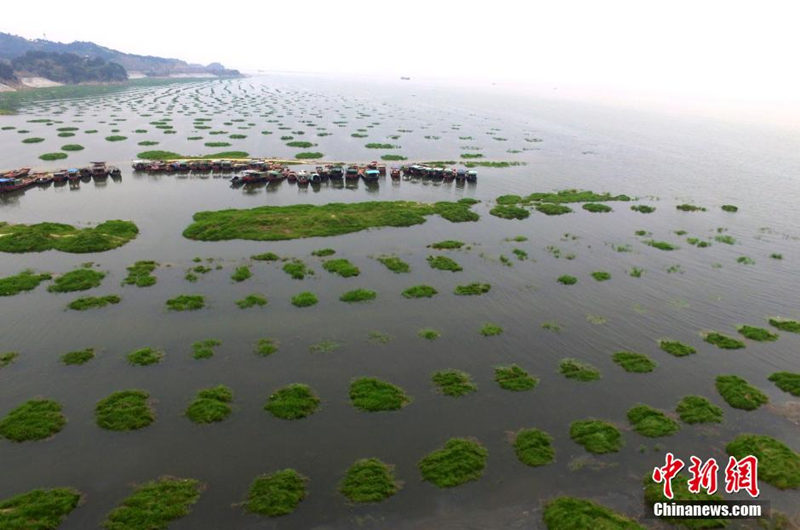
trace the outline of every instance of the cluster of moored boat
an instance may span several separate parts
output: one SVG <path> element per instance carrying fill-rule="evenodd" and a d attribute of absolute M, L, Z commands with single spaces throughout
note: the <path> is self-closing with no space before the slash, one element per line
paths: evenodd
<path fill-rule="evenodd" d="M 64 169 L 51 172 L 39 172 L 31 173 L 30 168 L 22 168 L 0 173 L 0 193 L 4 193 L 16 191 L 39 185 L 45 185 L 56 182 L 76 181 L 82 179 L 91 178 L 97 180 L 104 180 L 110 177 L 114 178 L 122 176 L 120 169 L 114 166 L 109 166 L 104 162 L 92 162 L 88 167 Z"/>

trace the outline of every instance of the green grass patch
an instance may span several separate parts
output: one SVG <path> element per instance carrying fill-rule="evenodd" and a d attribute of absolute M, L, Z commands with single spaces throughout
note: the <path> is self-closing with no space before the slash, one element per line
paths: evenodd
<path fill-rule="evenodd" d="M 82 365 L 92 360 L 95 356 L 94 348 L 87 348 L 82 350 L 72 351 L 62 355 L 59 359 L 66 365 Z"/>
<path fill-rule="evenodd" d="M 401 147 L 396 145 L 385 143 L 369 143 L 364 146 L 369 149 L 395 149 Z"/>
<path fill-rule="evenodd" d="M 386 161 L 398 161 L 407 160 L 407 157 L 403 156 L 404 155 L 392 154 L 385 154 L 381 156 L 381 160 Z"/>
<path fill-rule="evenodd" d="M 137 366 L 145 366 L 160 363 L 164 356 L 164 352 L 150 347 L 145 347 L 133 351 L 127 354 L 126 358 L 129 364 Z"/>
<path fill-rule="evenodd" d="M 585 382 L 596 380 L 601 377 L 600 371 L 595 367 L 590 364 L 582 362 L 572 358 L 564 358 L 560 363 L 559 368 L 559 372 L 567 378 Z"/>
<path fill-rule="evenodd" d="M 792 394 L 792 395 L 800 397 L 800 373 L 795 373 L 783 371 L 781 372 L 775 372 L 769 376 L 768 380 L 773 382 L 781 390 Z"/>
<path fill-rule="evenodd" d="M 301 419 L 311 415 L 318 409 L 321 401 L 309 386 L 304 384 L 291 384 L 278 390 L 270 395 L 264 409 L 279 418 L 289 420 Z"/>
<path fill-rule="evenodd" d="M 599 203 L 586 203 L 582 205 L 583 209 L 588 211 L 592 213 L 605 213 L 613 211 L 611 207 L 605 204 Z"/>
<path fill-rule="evenodd" d="M 277 261 L 281 258 L 276 254 L 272 252 L 267 252 L 261 254 L 253 255 L 249 258 L 258 261 Z"/>
<path fill-rule="evenodd" d="M 495 367 L 495 380 L 501 388 L 511 391 L 526 391 L 534 389 L 537 386 L 539 379 L 530 375 L 530 374 L 516 364 Z"/>
<path fill-rule="evenodd" d="M 335 254 L 336 252 L 334 249 L 330 248 L 325 248 L 323 249 L 319 249 L 311 252 L 312 257 L 313 256 L 320 257 L 325 257 L 330 256 Z"/>
<path fill-rule="evenodd" d="M 781 318 L 774 317 L 768 319 L 769 323 L 774 327 L 782 331 L 790 332 L 795 333 L 800 333 L 800 322 Z"/>
<path fill-rule="evenodd" d="M 283 265 L 282 270 L 288 274 L 294 279 L 300 280 L 304 279 L 308 275 L 313 275 L 313 270 L 308 267 L 305 263 L 298 259 L 294 259 L 288 262 Z"/>
<path fill-rule="evenodd" d="M 182 234 L 189 239 L 208 241 L 237 239 L 260 240 L 283 240 L 312 237 L 324 237 L 356 232 L 370 228 L 411 226 L 423 223 L 427 215 L 437 214 L 453 222 L 474 221 L 478 219 L 478 215 L 470 211 L 470 205 L 461 203 L 441 202 L 433 204 L 404 201 L 374 201 L 353 203 L 333 203 L 322 205 L 265 206 L 244 210 L 228 210 L 199 212 L 193 215 L 194 221 Z"/>
<path fill-rule="evenodd" d="M 411 399 L 402 388 L 377 378 L 365 377 L 353 380 L 350 385 L 349 394 L 350 399 L 353 406 L 361 410 L 370 412 L 398 410 L 410 403 Z"/>
<path fill-rule="evenodd" d="M 203 487 L 199 481 L 192 479 L 184 479 L 172 477 L 162 477 L 155 481 L 148 482 L 138 486 L 132 495 L 126 498 L 120 506 L 111 511 L 103 525 L 106 530 L 115 530 L 146 529 L 159 530 L 166 529 L 170 522 L 188 515 L 192 505 L 197 502 Z"/>
<path fill-rule="evenodd" d="M 0 222 L 0 252 L 18 253 L 31 252 L 40 252 L 53 249 L 70 253 L 80 253 L 101 252 L 122 246 L 137 236 L 138 230 L 135 224 L 129 221 L 112 220 L 101 223 L 92 228 L 79 229 L 70 225 L 46 222 L 30 225 L 20 224 L 16 225 Z"/>
<path fill-rule="evenodd" d="M 758 458 L 758 478 L 780 489 L 795 489 L 800 487 L 800 455 L 782 442 L 769 436 L 753 434 L 741 434 L 726 445 L 726 453 L 739 459 L 752 455 Z"/>
<path fill-rule="evenodd" d="M 413 286 L 406 289 L 402 292 L 402 296 L 406 298 L 431 298 L 439 292 L 434 288 L 427 285 L 416 285 L 418 286 Z"/>
<path fill-rule="evenodd" d="M 599 282 L 606 281 L 611 279 L 611 275 L 609 272 L 603 271 L 596 271 L 591 273 L 591 275 L 595 280 Z"/>
<path fill-rule="evenodd" d="M 217 147 L 229 147 L 233 145 L 228 142 L 220 141 L 216 141 L 214 142 L 207 142 L 203 144 L 207 147 L 219 148 Z"/>
<path fill-rule="evenodd" d="M 360 270 L 348 260 L 343 258 L 335 259 L 323 261 L 323 268 L 330 273 L 334 273 L 346 278 L 360 275 Z"/>
<path fill-rule="evenodd" d="M 428 248 L 431 248 L 439 250 L 448 250 L 459 249 L 465 245 L 465 243 L 460 241 L 452 240 L 444 240 L 428 245 Z"/>
<path fill-rule="evenodd" d="M 631 408 L 627 413 L 627 417 L 636 432 L 647 437 L 659 437 L 672 435 L 680 429 L 679 424 L 673 419 L 668 417 L 664 412 L 644 404 L 640 404 Z"/>
<path fill-rule="evenodd" d="M 652 475 L 648 473 L 643 479 L 644 491 L 644 501 L 651 506 L 658 502 L 669 503 L 676 501 L 691 501 L 695 502 L 710 501 L 723 501 L 722 495 L 718 494 L 710 495 L 704 491 L 696 494 L 689 492 L 688 485 L 688 476 L 684 474 L 678 474 L 672 481 L 672 487 L 673 499 L 667 499 L 663 492 L 663 484 L 654 482 Z M 712 518 L 673 518 L 665 517 L 664 521 L 676 526 L 680 526 L 691 529 L 720 528 L 727 526 L 726 519 Z"/>
<path fill-rule="evenodd" d="M 0 435 L 10 440 L 17 442 L 40 440 L 48 438 L 59 432 L 66 423 L 66 419 L 61 412 L 61 405 L 53 400 L 36 399 L 28 401 L 9 412 L 0 422 Z"/>
<path fill-rule="evenodd" d="M 649 214 L 655 212 L 656 208 L 651 206 L 640 204 L 636 205 L 631 205 L 630 209 L 637 212 L 645 214 Z"/>
<path fill-rule="evenodd" d="M 740 334 L 749 339 L 760 342 L 770 342 L 778 340 L 779 335 L 764 328 L 757 327 L 746 325 L 741 325 L 736 328 Z"/>
<path fill-rule="evenodd" d="M 105 273 L 85 268 L 80 268 L 61 275 L 54 280 L 53 284 L 48 287 L 48 291 L 61 293 L 87 290 L 99 286 L 105 276 Z"/>
<path fill-rule="evenodd" d="M 487 293 L 491 290 L 491 285 L 487 283 L 482 283 L 474 282 L 469 284 L 463 285 L 457 285 L 454 290 L 454 294 L 462 296 L 475 295 L 481 295 Z"/>
<path fill-rule="evenodd" d="M 659 341 L 659 347 L 664 351 L 676 357 L 683 357 L 696 353 L 696 349 L 693 347 L 677 341 L 663 339 Z"/>
<path fill-rule="evenodd" d="M 465 438 L 451 438 L 445 444 L 443 448 L 431 452 L 418 463 L 418 467 L 424 480 L 428 481 L 441 488 L 454 487 L 479 478 L 483 473 L 488 456 L 488 450 L 478 441 Z"/>
<path fill-rule="evenodd" d="M 291 298 L 291 302 L 294 306 L 302 308 L 312 306 L 318 303 L 318 299 L 316 295 L 311 292 L 306 291 L 300 293 L 296 295 Z"/>
<path fill-rule="evenodd" d="M 472 381 L 470 375 L 465 372 L 457 370 L 444 370 L 435 372 L 431 378 L 434 384 L 442 394 L 454 397 L 459 397 L 468 394 L 477 390 L 477 386 Z"/>
<path fill-rule="evenodd" d="M 744 342 L 729 336 L 716 332 L 710 332 L 705 334 L 704 339 L 706 342 L 723 349 L 740 349 L 745 347 Z"/>
<path fill-rule="evenodd" d="M 236 282 L 241 282 L 246 280 L 252 277 L 252 272 L 249 266 L 241 266 L 236 268 L 234 272 L 231 276 L 231 279 Z"/>
<path fill-rule="evenodd" d="M 149 396 L 147 392 L 139 390 L 126 390 L 112 393 L 98 402 L 95 409 L 96 422 L 99 427 L 110 430 L 121 431 L 136 430 L 150 425 L 155 419 L 155 413 L 148 402 Z"/>
<path fill-rule="evenodd" d="M 320 159 L 324 157 L 324 154 L 320 152 L 300 152 L 295 155 L 295 158 L 300 160 L 307 159 Z"/>
<path fill-rule="evenodd" d="M 570 207 L 562 204 L 546 203 L 540 203 L 536 205 L 536 210 L 549 216 L 557 215 L 561 215 L 569 213 L 573 211 Z"/>
<path fill-rule="evenodd" d="M 230 403 L 233 399 L 233 393 L 231 389 L 223 384 L 218 386 L 207 388 L 199 391 L 186 410 L 185 414 L 189 419 L 195 423 L 205 424 L 224 420 L 231 414 L 232 410 Z"/>
<path fill-rule="evenodd" d="M 61 150 L 64 151 L 72 152 L 76 151 L 80 151 L 84 149 L 84 146 L 83 146 L 79 144 L 67 144 L 62 146 L 61 145 Z"/>
<path fill-rule="evenodd" d="M 154 261 L 137 261 L 132 265 L 127 267 L 128 274 L 122 283 L 125 285 L 135 285 L 138 287 L 148 287 L 154 285 L 157 281 L 156 277 L 151 274 L 159 264 Z"/>
<path fill-rule="evenodd" d="M 141 141 L 136 145 L 143 146 L 154 146 L 159 144 L 159 142 L 157 141 Z"/>
<path fill-rule="evenodd" d="M 431 328 L 423 328 L 418 331 L 418 336 L 427 340 L 435 340 L 439 338 L 441 334 L 438 330 Z"/>
<path fill-rule="evenodd" d="M 0 501 L 0 528 L 7 530 L 52 530 L 59 527 L 67 515 L 73 511 L 80 503 L 82 496 L 79 491 L 69 488 L 56 488 L 54 489 L 37 489 Z"/>
<path fill-rule="evenodd" d="M 507 204 L 498 204 L 489 211 L 491 215 L 505 219 L 515 219 L 520 220 L 528 218 L 530 215 L 530 211 L 524 208 L 518 206 Z"/>
<path fill-rule="evenodd" d="M 650 239 L 643 241 L 647 245 L 660 250 L 666 251 L 670 251 L 678 249 L 679 247 L 668 242 L 662 241 L 658 241 Z"/>
<path fill-rule="evenodd" d="M 388 465 L 376 458 L 358 459 L 347 471 L 339 486 L 339 491 L 352 502 L 362 503 L 373 502 L 379 502 L 394 495 L 400 488 L 401 484 L 395 480 L 392 466 Z"/>
<path fill-rule="evenodd" d="M 485 323 L 480 330 L 480 334 L 486 337 L 496 336 L 503 333 L 503 329 L 501 326 L 491 323 Z"/>
<path fill-rule="evenodd" d="M 4 368 L 13 362 L 19 355 L 17 352 L 5 352 L 0 354 L 0 368 Z"/>
<path fill-rule="evenodd" d="M 144 160 L 178 160 L 201 159 L 245 159 L 249 157 L 249 153 L 241 151 L 229 151 L 214 153 L 203 155 L 186 156 L 179 153 L 160 150 L 152 150 L 138 153 L 137 158 Z"/>
<path fill-rule="evenodd" d="M 626 372 L 633 373 L 647 373 L 651 372 L 656 368 L 657 364 L 646 355 L 638 353 L 626 351 L 620 351 L 613 354 L 612 357 L 613 362 L 622 367 Z"/>
<path fill-rule="evenodd" d="M 257 306 L 261 307 L 267 305 L 268 302 L 266 297 L 262 295 L 258 294 L 250 294 L 244 298 L 236 301 L 236 305 L 241 309 L 245 309 L 250 308 Z"/>
<path fill-rule="evenodd" d="M 747 256 L 741 256 L 736 259 L 737 263 L 741 264 L 750 265 L 754 265 L 755 261 L 751 258 Z"/>
<path fill-rule="evenodd" d="M 46 139 L 39 137 L 29 137 L 22 140 L 22 143 L 27 144 L 33 144 L 42 142 Z"/>
<path fill-rule="evenodd" d="M 0 296 L 13 296 L 21 292 L 33 290 L 43 281 L 51 279 L 51 275 L 47 273 L 37 274 L 30 270 L 25 270 L 16 275 L 0 278 Z"/>
<path fill-rule="evenodd" d="M 555 455 L 555 451 L 552 445 L 552 437 L 545 432 L 534 428 L 529 429 L 522 429 L 514 434 L 512 443 L 518 459 L 523 463 L 529 466 L 536 467 L 545 465 L 553 462 Z"/>
<path fill-rule="evenodd" d="M 106 307 L 108 305 L 118 304 L 122 299 L 117 295 L 105 295 L 107 296 L 91 297 L 81 297 L 69 303 L 67 307 L 72 310 L 84 311 L 90 309 Z"/>
<path fill-rule="evenodd" d="M 620 431 L 612 424 L 601 420 L 592 419 L 573 421 L 570 426 L 570 437 L 577 443 L 581 445 L 588 451 L 595 454 L 603 454 L 613 452 L 618 452 L 624 444 Z"/>
<path fill-rule="evenodd" d="M 105 140 L 111 142 L 117 142 L 126 140 L 127 138 L 126 136 L 116 135 L 113 135 L 105 137 Z"/>
<path fill-rule="evenodd" d="M 268 356 L 278 351 L 279 343 L 275 339 L 267 338 L 262 338 L 257 341 L 255 348 L 255 353 L 261 356 Z"/>
<path fill-rule="evenodd" d="M 205 339 L 205 340 L 194 342 L 192 345 L 192 357 L 195 359 L 204 359 L 211 358 L 214 354 L 214 348 L 221 345 L 223 343 L 216 339 Z"/>
<path fill-rule="evenodd" d="M 684 203 L 676 206 L 676 209 L 687 212 L 706 211 L 706 208 L 694 205 Z"/>
<path fill-rule="evenodd" d="M 367 289 L 360 288 L 343 293 L 339 298 L 340 301 L 349 303 L 358 302 L 369 301 L 374 300 L 377 296 L 377 292 Z"/>
<path fill-rule="evenodd" d="M 559 497 L 548 502 L 544 507 L 543 518 L 545 525 L 549 530 L 599 529 L 632 530 L 645 530 L 645 527 L 630 519 L 604 506 L 589 500 L 571 497 Z"/>
<path fill-rule="evenodd" d="M 249 512 L 272 517 L 287 515 L 293 512 L 306 496 L 306 485 L 309 479 L 292 469 L 284 469 L 269 475 L 261 475 L 254 480 L 250 487 L 247 500 L 244 505 L 245 509 Z"/>
<path fill-rule="evenodd" d="M 176 297 L 166 301 L 167 310 L 176 311 L 190 311 L 202 309 L 205 305 L 205 301 L 203 295 L 180 295 Z"/>
<path fill-rule="evenodd" d="M 286 145 L 290 147 L 301 148 L 309 148 L 315 146 L 313 145 L 316 145 L 311 142 L 305 141 L 291 141 L 286 144 Z"/>
<path fill-rule="evenodd" d="M 680 400 L 676 408 L 676 411 L 682 421 L 689 424 L 706 423 L 720 423 L 723 418 L 723 412 L 721 408 L 713 404 L 705 397 L 693 395 L 687 395 Z"/>
<path fill-rule="evenodd" d="M 715 385 L 717 390 L 729 405 L 735 408 L 750 411 L 758 408 L 769 401 L 767 396 L 757 388 L 751 385 L 744 379 L 735 375 L 721 375 L 716 378 Z"/>
<path fill-rule="evenodd" d="M 738 207 L 734 205 L 726 204 L 721 206 L 721 210 L 728 212 L 733 213 L 738 211 Z"/>
<path fill-rule="evenodd" d="M 428 256 L 427 261 L 431 268 L 439 270 L 449 271 L 454 272 L 462 271 L 463 269 L 456 261 L 446 256 Z"/>
<path fill-rule="evenodd" d="M 557 281 L 560 283 L 564 285 L 572 285 L 576 284 L 578 280 L 576 277 L 569 275 L 563 275 L 559 277 L 558 276 Z"/>
<path fill-rule="evenodd" d="M 62 152 L 52 152 L 50 153 L 45 153 L 39 156 L 39 159 L 46 161 L 52 161 L 66 159 L 68 155 Z"/>
<path fill-rule="evenodd" d="M 730 235 L 722 234 L 723 235 L 718 235 L 714 238 L 717 242 L 726 244 L 733 245 L 736 243 L 736 239 Z"/>
<path fill-rule="evenodd" d="M 395 273 L 408 273 L 411 269 L 409 264 L 399 258 L 395 256 L 381 256 L 376 259 L 388 269 Z"/>

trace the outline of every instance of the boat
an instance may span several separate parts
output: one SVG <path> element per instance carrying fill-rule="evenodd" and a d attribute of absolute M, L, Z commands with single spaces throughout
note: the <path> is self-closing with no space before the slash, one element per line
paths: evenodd
<path fill-rule="evenodd" d="M 117 177 L 121 176 L 121 171 L 118 167 L 114 166 L 108 166 L 108 174 L 113 177 Z"/>
<path fill-rule="evenodd" d="M 318 184 L 322 181 L 320 174 L 317 172 L 313 172 L 309 177 L 310 182 L 314 184 Z"/>
<path fill-rule="evenodd" d="M 362 173 L 362 178 L 367 182 L 371 182 L 379 180 L 379 171 L 376 169 L 368 169 Z"/>
<path fill-rule="evenodd" d="M 88 169 L 91 176 L 96 179 L 104 179 L 108 177 L 109 172 L 105 162 L 91 162 L 91 165 Z"/>
<path fill-rule="evenodd" d="M 309 182 L 309 176 L 307 172 L 303 170 L 302 170 L 298 172 L 296 176 L 296 180 L 298 185 L 307 185 Z"/>
<path fill-rule="evenodd" d="M 1 174 L 0 175 L 1 178 L 12 179 L 22 178 L 28 176 L 29 172 L 30 172 L 30 168 L 19 168 L 21 169 L 11 170 Z"/>
<path fill-rule="evenodd" d="M 266 180 L 266 176 L 263 172 L 255 170 L 246 170 L 242 172 L 241 176 L 234 176 L 231 180 L 231 182 L 238 181 L 245 183 L 254 183 L 261 182 Z"/>
<path fill-rule="evenodd" d="M 331 180 L 341 180 L 344 176 L 344 169 L 340 166 L 333 166 L 328 171 L 328 175 Z"/>
<path fill-rule="evenodd" d="M 147 161 L 139 160 L 137 160 L 132 163 L 132 169 L 135 171 L 146 171 L 150 165 L 151 163 Z"/>
<path fill-rule="evenodd" d="M 456 177 L 455 177 L 457 181 L 464 181 L 466 178 L 466 170 L 464 169 L 458 169 L 456 173 Z"/>
<path fill-rule="evenodd" d="M 67 171 L 65 170 L 60 170 L 56 171 L 52 174 L 54 182 L 65 182 L 67 179 Z"/>
<path fill-rule="evenodd" d="M 386 165 L 384 164 L 378 164 L 377 167 L 377 169 L 379 173 L 379 175 L 385 177 L 387 172 Z"/>
<path fill-rule="evenodd" d="M 466 178 L 467 182 L 469 182 L 473 183 L 477 181 L 477 171 L 473 170 L 468 170 L 466 173 Z"/>
<path fill-rule="evenodd" d="M 77 181 L 82 177 L 81 172 L 79 169 L 75 168 L 71 168 L 67 170 L 67 176 L 68 180 L 73 182 Z"/>
<path fill-rule="evenodd" d="M 357 180 L 359 177 L 359 171 L 358 167 L 354 166 L 348 166 L 346 169 L 345 173 L 345 177 L 349 180 Z"/>

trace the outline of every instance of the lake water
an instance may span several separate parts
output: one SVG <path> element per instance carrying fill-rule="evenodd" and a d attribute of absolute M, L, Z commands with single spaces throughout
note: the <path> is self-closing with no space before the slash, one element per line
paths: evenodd
<path fill-rule="evenodd" d="M 774 371 L 800 371 L 800 336 L 783 332 L 775 343 L 747 342 L 746 349 L 727 351 L 703 342 L 701 333 L 712 329 L 735 337 L 739 323 L 766 327 L 769 315 L 800 319 L 800 206 L 798 134 L 779 129 L 687 115 L 549 98 L 496 87 L 463 87 L 422 82 L 275 75 L 238 80 L 190 82 L 77 100 L 39 102 L 1 120 L 1 166 L 70 167 L 101 158 L 122 167 L 122 180 L 42 188 L 0 198 L 0 222 L 58 221 L 84 226 L 110 219 L 130 219 L 140 227 L 140 237 L 119 249 L 85 256 L 55 252 L 1 255 L 0 277 L 28 268 L 62 274 L 90 260 L 108 274 L 101 287 L 82 293 L 53 294 L 44 287 L 1 300 L 0 351 L 19 351 L 20 358 L 0 371 L 0 416 L 39 395 L 62 403 L 68 424 L 50 440 L 18 444 L 0 439 L 0 499 L 40 487 L 73 486 L 87 498 L 61 525 L 66 529 L 94 528 L 139 483 L 164 475 L 197 478 L 208 486 L 191 512 L 170 528 L 528 528 L 541 526 L 541 503 L 560 494 L 591 498 L 635 518 L 644 514 L 641 479 L 663 461 L 665 451 L 726 461 L 725 444 L 742 431 L 772 435 L 798 450 L 798 401 L 766 380 Z M 458 160 L 461 153 L 482 153 L 485 160 L 515 160 L 528 165 L 508 168 L 480 168 L 477 185 L 382 179 L 377 186 L 348 186 L 231 188 L 225 177 L 133 174 L 128 163 L 147 148 L 202 154 L 236 149 L 258 156 L 294 157 L 282 135 L 312 142 L 329 160 L 368 161 L 393 151 L 414 160 Z M 196 211 L 275 205 L 383 200 L 442 201 L 476 197 L 480 222 L 454 224 L 434 216 L 421 225 L 283 242 L 195 242 L 180 235 Z M 574 213 L 550 217 L 534 211 L 526 221 L 510 221 L 488 215 L 497 195 L 578 188 L 635 196 L 657 208 L 650 216 L 631 211 L 628 203 L 611 203 L 613 213 L 592 214 L 573 204 Z M 487 467 L 481 479 L 444 491 L 420 479 L 417 461 L 453 436 L 476 437 L 490 450 Z M 625 412 L 639 402 L 671 412 L 685 394 L 701 394 L 724 409 L 724 423 L 712 426 L 681 425 L 680 433 L 661 439 L 644 438 L 630 428 Z M 254 477 L 291 466 L 309 477 L 309 494 L 293 515 L 273 520 L 244 513 L 240 506 Z M 354 507 L 337 490 L 337 483 L 356 458 L 377 457 L 393 465 L 403 490 L 383 503 Z M 112 391 L 145 388 L 155 400 L 156 422 L 143 430 L 124 433 L 105 431 L 94 425 L 94 404 Z M 348 382 L 358 376 L 376 376 L 402 386 L 414 400 L 400 412 L 362 413 L 348 403 Z M 322 399 L 322 409 L 308 418 L 289 423 L 262 410 L 272 390 L 294 382 L 310 384 Z M 569 423 L 590 416 L 612 421 L 622 429 L 626 446 L 618 453 L 593 457 L 569 438 Z M 195 425 L 182 415 L 196 391 L 220 383 L 234 390 L 234 414 L 219 424 Z M 508 433 L 533 426 L 553 435 L 556 462 L 532 469 L 516 460 Z M 750 413 L 732 408 L 715 392 L 714 377 L 725 372 L 740 375 L 769 395 L 770 403 Z M 457 368 L 472 374 L 479 391 L 458 399 L 438 395 L 429 379 L 434 370 Z M 494 367 L 514 363 L 541 379 L 533 392 L 504 391 L 493 381 Z M 456 273 L 430 269 L 426 245 L 446 238 L 468 242 L 470 249 L 445 252 L 465 269 Z M 247 257 L 268 251 L 305 260 L 316 274 L 294 281 L 274 263 L 252 262 Z M 346 279 L 327 273 L 311 252 L 327 246 L 360 267 L 360 276 Z M 128 265 L 148 258 L 160 262 L 153 288 L 120 287 Z M 560 359 L 576 357 L 601 369 L 602 379 L 587 384 L 566 379 L 557 372 Z M 659 364 L 651 374 L 628 374 L 610 360 L 619 349 L 646 353 Z M 776 509 L 797 516 L 800 494 L 761 483 L 762 497 Z M 121 294 L 121 304 L 83 313 L 64 309 L 78 295 Z M 164 349 L 164 362 L 148 367 L 128 366 L 123 355 L 145 345 Z M 183 293 L 205 295 L 207 308 L 193 312 L 167 312 L 164 301 Z M 657 340 L 666 336 L 696 346 L 698 354 L 677 359 L 659 350 Z M 99 357 L 82 367 L 62 366 L 60 354 L 93 346 Z M 192 360 L 191 342 L 207 338 L 223 341 L 213 359 Z M 342 304 L 338 295 L 360 286 L 378 291 L 378 299 L 366 304 Z M 393 253 L 412 265 L 411 274 L 392 274 L 373 257 Z M 475 281 L 491 283 L 491 292 L 479 297 L 455 297 L 454 286 Z M 71 142 L 86 147 L 59 162 L 42 162 L 36 157 Z M 440 293 L 431 299 L 407 300 L 399 292 L 417 283 L 433 285 Z M 183 278 L 195 258 L 213 259 L 210 272 L 192 284 Z M 253 292 L 268 296 L 268 306 L 240 311 L 233 302 Z M 279 351 L 266 359 L 253 354 L 253 344 L 264 336 L 278 340 Z M 319 305 L 302 309 L 291 306 L 290 297 L 306 289 L 319 295 Z M 637 229 L 681 247 L 669 253 L 644 245 Z M 235 267 L 252 263 L 253 277 L 239 284 L 229 278 Z M 486 339 L 477 332 L 486 321 L 502 325 L 504 334 Z M 313 354 L 308 347 L 323 340 L 339 341 L 340 349 Z M 674 208 L 683 201 L 705 206 L 706 212 L 685 213 Z M 426 326 L 441 331 L 439 340 L 427 341 L 416 336 Z M 393 336 L 386 345 L 369 341 L 371 330 Z M 399 150 L 365 149 L 367 142 L 393 143 Z M 713 240 L 707 249 L 688 245 L 687 237 Z M 735 237 L 735 245 L 712 242 L 719 232 Z M 580 279 L 573 287 L 555 282 L 564 273 Z M 78 127 L 74 137 L 57 137 L 58 127 Z M 594 282 L 592 271 L 610 271 L 611 281 Z M 738 214 L 719 210 L 726 202 L 739 206 Z M 632 266 L 646 270 L 640 279 L 627 275 Z M 41 143 L 21 144 L 25 137 L 45 137 Z M 542 328 L 544 322 L 558 322 L 560 332 Z M 205 147 L 211 141 L 227 141 L 231 147 Z M 741 255 L 754 259 L 754 266 L 736 263 Z M 112 133 L 128 137 L 122 142 L 105 141 Z M 515 247 L 528 253 L 524 261 L 513 256 Z M 170 124 L 174 129 L 157 129 L 152 121 Z"/>

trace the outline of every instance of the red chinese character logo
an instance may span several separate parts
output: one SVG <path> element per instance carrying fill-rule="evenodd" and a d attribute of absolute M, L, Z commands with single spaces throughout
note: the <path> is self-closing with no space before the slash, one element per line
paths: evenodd
<path fill-rule="evenodd" d="M 695 494 L 699 493 L 701 488 L 705 490 L 709 495 L 713 495 L 717 490 L 717 475 L 719 467 L 715 459 L 711 458 L 703 464 L 702 460 L 692 455 L 690 458 L 692 465 L 687 469 L 692 475 L 688 482 L 688 488 L 689 492 Z"/>
<path fill-rule="evenodd" d="M 741 490 L 745 490 L 751 497 L 756 498 L 759 494 L 757 479 L 757 471 L 758 461 L 757 457 L 751 455 L 738 460 L 731 455 L 725 470 L 726 489 L 726 493 L 735 493 Z"/>
<path fill-rule="evenodd" d="M 671 481 L 684 466 L 684 462 L 679 459 L 675 459 L 672 453 L 666 453 L 665 466 L 653 468 L 652 479 L 657 483 L 664 483 L 663 488 L 664 496 L 668 499 L 672 499 L 673 495 Z"/>

